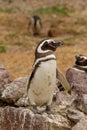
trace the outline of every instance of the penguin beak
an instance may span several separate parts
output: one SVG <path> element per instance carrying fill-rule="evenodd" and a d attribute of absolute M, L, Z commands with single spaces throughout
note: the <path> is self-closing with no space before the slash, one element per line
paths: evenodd
<path fill-rule="evenodd" d="M 63 45 L 65 43 L 62 41 L 58 41 L 60 42 L 54 43 L 55 48 L 57 48 L 59 46 Z"/>
<path fill-rule="evenodd" d="M 76 55 L 75 58 L 76 60 L 81 62 L 82 60 L 83 62 L 84 58 L 82 55 Z"/>
<path fill-rule="evenodd" d="M 79 54 L 78 56 L 77 54 L 75 57 L 76 60 L 79 60 L 80 58 Z"/>
<path fill-rule="evenodd" d="M 63 45 L 65 43 L 62 41 L 58 41 L 60 42 L 51 42 L 50 45 L 51 46 L 56 49 L 57 47 Z"/>

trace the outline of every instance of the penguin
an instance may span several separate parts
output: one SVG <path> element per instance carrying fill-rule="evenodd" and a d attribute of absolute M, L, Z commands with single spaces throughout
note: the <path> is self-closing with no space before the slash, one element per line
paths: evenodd
<path fill-rule="evenodd" d="M 51 111 L 51 105 L 53 97 L 54 91 L 56 87 L 56 69 L 57 67 L 56 58 L 54 54 L 54 50 L 55 52 L 57 48 L 58 47 L 64 44 L 63 41 L 56 42 L 52 39 L 46 39 L 42 41 L 41 41 L 36 48 L 35 53 L 35 58 L 34 63 L 32 67 L 32 72 L 31 72 L 27 87 L 27 91 L 28 97 L 29 102 L 33 109 L 34 113 L 40 113 L 40 112 L 37 108 L 37 106 L 40 106 L 45 105 L 46 107 L 45 111 L 46 113 L 50 113 Z"/>
<path fill-rule="evenodd" d="M 71 87 L 69 83 L 63 73 L 58 69 L 56 71 L 57 75 L 56 73 L 57 83 L 57 87 L 59 90 L 60 91 L 67 91 L 67 93 L 71 94 Z"/>
<path fill-rule="evenodd" d="M 83 70 L 83 71 L 87 72 L 87 57 L 83 55 L 76 55 L 75 58 L 75 65 L 72 67 L 79 69 L 79 70 Z"/>
<path fill-rule="evenodd" d="M 34 36 L 39 36 L 41 32 L 42 26 L 42 21 L 40 17 L 40 16 L 35 15 L 31 17 L 28 25 L 28 29 L 31 28 Z"/>

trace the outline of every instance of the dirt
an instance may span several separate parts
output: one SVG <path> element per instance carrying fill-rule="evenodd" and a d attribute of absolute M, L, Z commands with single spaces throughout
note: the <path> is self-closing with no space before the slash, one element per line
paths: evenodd
<path fill-rule="evenodd" d="M 1 0 L 0 3 L 0 44 L 6 47 L 6 52 L 0 53 L 0 63 L 3 63 L 10 73 L 11 78 L 13 79 L 19 77 L 25 76 L 29 74 L 31 70 L 34 59 L 34 52 L 37 45 L 41 40 L 48 38 L 48 31 L 51 30 L 53 34 L 52 38 L 57 41 L 60 40 L 64 41 L 64 46 L 57 49 L 55 53 L 57 60 L 58 68 L 65 74 L 67 69 L 72 66 L 74 65 L 75 57 L 75 55 L 80 54 L 86 55 L 87 57 L 87 30 L 87 14 L 86 5 L 87 1 L 80 0 L 78 1 L 73 0 L 69 2 L 69 0 L 64 1 L 58 0 L 53 0 L 55 1 L 49 0 L 50 1 L 44 0 L 45 1 L 36 0 L 32 1 L 24 0 L 17 1 L 19 0 L 12 1 L 14 0 Z M 50 7 L 58 5 L 58 4 L 69 9 L 68 11 L 68 15 L 57 14 L 53 13 L 49 15 L 50 14 L 40 14 L 43 24 L 42 32 L 40 36 L 36 37 L 33 36 L 31 32 L 30 33 L 27 27 L 28 27 L 29 17 L 31 17 L 33 11 L 40 8 L 45 8 L 49 6 Z"/>

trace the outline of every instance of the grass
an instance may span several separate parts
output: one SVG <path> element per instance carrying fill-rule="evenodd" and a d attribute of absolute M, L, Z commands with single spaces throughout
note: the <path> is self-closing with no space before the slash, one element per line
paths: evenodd
<path fill-rule="evenodd" d="M 13 33 L 9 34 L 8 33 L 8 37 L 11 39 L 17 38 L 18 37 L 17 34 Z"/>
<path fill-rule="evenodd" d="M 23 42 L 17 42 L 13 44 L 15 45 L 25 47 L 27 46 L 27 43 Z"/>
<path fill-rule="evenodd" d="M 78 18 L 76 22 L 75 23 L 75 24 L 86 25 L 87 25 L 87 20 L 80 18 Z"/>
<path fill-rule="evenodd" d="M 66 7 L 56 5 L 51 7 L 45 8 L 40 8 L 30 12 L 23 13 L 20 8 L 16 7 L 12 7 L 12 6 L 8 8 L 1 7 L 0 10 L 0 24 L 1 22 L 0 27 L 1 31 L 0 36 L 0 62 L 6 66 L 9 71 L 12 78 L 15 78 L 24 76 L 28 74 L 31 70 L 34 58 L 34 53 L 36 46 L 39 42 L 40 41 L 47 38 L 48 37 L 47 32 L 48 31 L 50 27 L 58 32 L 57 33 L 53 38 L 56 41 L 63 40 L 65 44 L 64 45 L 64 46 L 57 49 L 55 53 L 57 58 L 58 64 L 60 69 L 65 73 L 66 69 L 73 65 L 74 61 L 74 56 L 77 54 L 82 54 L 87 55 L 87 44 L 86 46 L 87 38 L 87 31 L 86 33 L 87 27 L 87 20 L 85 16 L 82 20 L 82 17 L 78 18 L 76 13 L 74 14 L 71 9 L 67 9 Z M 32 36 L 32 33 L 29 33 L 27 29 L 28 19 L 24 17 L 34 14 L 42 16 L 43 27 L 41 36 L 35 37 Z M 4 1 L 8 1 L 5 3 L 9 5 L 9 0 L 2 0 Z M 17 12 L 16 13 L 16 14 L 13 13 Z M 9 61 L 10 58 L 10 63 Z"/>
<path fill-rule="evenodd" d="M 12 3 L 14 1 L 12 0 L 2 0 L 5 2 Z"/>
<path fill-rule="evenodd" d="M 0 8 L 0 12 L 6 13 L 10 13 L 8 14 L 12 13 L 16 13 L 16 10 L 13 8 Z"/>
<path fill-rule="evenodd" d="M 79 39 L 87 36 L 87 32 L 82 32 L 77 35 L 71 36 L 69 38 L 65 38 L 64 41 L 65 42 L 67 46 L 72 46 L 76 44 L 75 41 L 77 39 Z"/>
<path fill-rule="evenodd" d="M 6 52 L 6 47 L 4 45 L 0 45 L 0 53 Z"/>
<path fill-rule="evenodd" d="M 69 14 L 69 9 L 65 8 L 67 7 L 59 6 L 51 6 L 53 7 L 44 8 L 40 8 L 34 11 L 33 14 L 43 15 L 44 14 L 49 14 L 49 15 L 53 14 L 57 14 L 65 16 L 68 16 Z"/>

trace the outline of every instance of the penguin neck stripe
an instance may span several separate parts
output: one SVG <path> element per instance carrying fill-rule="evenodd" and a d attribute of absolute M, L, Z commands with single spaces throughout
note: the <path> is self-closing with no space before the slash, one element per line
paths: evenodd
<path fill-rule="evenodd" d="M 80 70 L 87 71 L 87 66 L 83 66 L 77 65 L 76 64 L 72 67 L 75 67 Z"/>
<path fill-rule="evenodd" d="M 30 78 L 28 83 L 27 92 L 30 86 L 30 82 L 31 84 L 32 79 L 34 76 L 36 71 L 41 63 L 44 62 L 51 60 L 56 60 L 55 56 L 53 54 L 54 57 L 51 56 L 50 58 L 44 58 L 42 59 L 41 57 L 39 61 L 38 59 L 38 62 L 34 64 L 32 74 L 31 72 Z"/>
<path fill-rule="evenodd" d="M 87 57 L 85 56 L 81 56 L 81 58 L 85 58 L 83 59 L 87 60 Z"/>
<path fill-rule="evenodd" d="M 52 59 L 56 59 L 55 55 L 51 54 L 52 55 L 48 55 L 44 57 L 38 58 L 35 62 L 33 67 L 35 67 L 36 64 L 41 61 L 49 59 L 49 60 Z"/>

